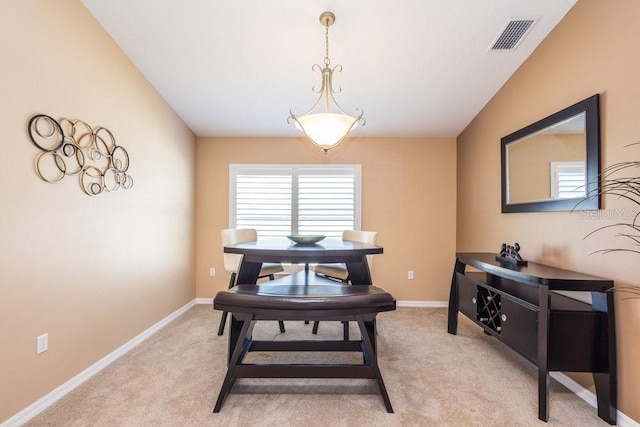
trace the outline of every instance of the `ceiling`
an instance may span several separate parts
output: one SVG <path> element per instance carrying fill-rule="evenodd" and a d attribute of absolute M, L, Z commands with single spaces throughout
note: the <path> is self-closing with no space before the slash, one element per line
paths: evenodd
<path fill-rule="evenodd" d="M 313 64 L 322 64 L 325 56 L 325 33 L 318 16 L 324 11 L 332 11 L 337 17 L 329 32 L 331 66 L 341 64 L 344 70 L 334 77 L 334 85 L 343 88 L 336 98 L 344 110 L 351 114 L 362 107 L 367 124 L 353 132 L 354 136 L 383 137 L 455 137 L 461 132 L 578 0 L 569 0 L 332 0 L 82 0 L 82 2 L 174 110 L 198 136 L 247 136 L 284 137 L 299 136 L 299 131 L 286 120 L 292 107 L 298 114 L 309 109 L 317 97 L 310 90 L 320 82 L 319 74 L 311 70 Z M 533 18 L 537 21 L 521 43 L 513 50 L 493 51 L 489 49 L 510 19 Z"/>

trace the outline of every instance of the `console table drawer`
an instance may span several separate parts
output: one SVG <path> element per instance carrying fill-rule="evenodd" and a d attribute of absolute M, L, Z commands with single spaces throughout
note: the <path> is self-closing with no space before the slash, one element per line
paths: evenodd
<path fill-rule="evenodd" d="M 504 343 L 529 360 L 536 363 L 537 359 L 537 347 L 538 311 L 526 307 L 502 295 L 501 308 L 501 323 L 502 327 L 501 338 Z"/>
<path fill-rule="evenodd" d="M 459 310 L 468 317 L 473 320 L 477 320 L 478 304 L 477 297 L 478 299 L 478 282 L 463 274 L 456 273 L 457 277 L 458 289 L 459 294 L 458 303 Z"/>

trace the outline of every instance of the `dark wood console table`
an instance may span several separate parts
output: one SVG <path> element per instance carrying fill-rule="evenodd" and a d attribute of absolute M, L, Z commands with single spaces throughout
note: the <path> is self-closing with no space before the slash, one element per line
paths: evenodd
<path fill-rule="evenodd" d="M 494 253 L 458 253 L 451 285 L 448 316 L 448 333 L 457 334 L 458 311 L 468 317 L 490 334 L 538 366 L 539 396 L 539 420 L 547 421 L 549 416 L 549 395 L 549 371 L 592 372 L 596 388 L 599 417 L 611 424 L 616 424 L 617 412 L 616 346 L 613 292 L 604 292 L 613 286 L 613 281 L 531 262 L 523 267 L 497 261 Z M 595 307 L 590 304 L 568 297 L 554 291 L 587 291 L 606 300 L 602 307 Z M 466 272 L 466 266 L 473 267 L 481 272 Z"/>

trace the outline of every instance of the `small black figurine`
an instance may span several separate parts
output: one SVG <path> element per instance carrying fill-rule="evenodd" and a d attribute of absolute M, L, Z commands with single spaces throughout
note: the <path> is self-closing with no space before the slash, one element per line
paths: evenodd
<path fill-rule="evenodd" d="M 500 253 L 496 257 L 497 261 L 505 262 L 517 265 L 526 265 L 527 261 L 523 260 L 519 253 L 520 247 L 519 243 L 516 242 L 513 246 L 503 243 L 501 246 Z"/>

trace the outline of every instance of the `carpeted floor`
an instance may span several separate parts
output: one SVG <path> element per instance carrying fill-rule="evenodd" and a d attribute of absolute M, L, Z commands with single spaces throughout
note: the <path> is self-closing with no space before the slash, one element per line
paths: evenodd
<path fill-rule="evenodd" d="M 372 380 L 238 380 L 219 414 L 213 414 L 212 410 L 226 370 L 227 336 L 217 337 L 216 332 L 220 314 L 209 305 L 198 305 L 189 311 L 30 421 L 27 426 L 323 426 L 608 426 L 597 417 L 596 410 L 564 387 L 552 380 L 550 400 L 550 421 L 546 424 L 537 419 L 537 379 L 535 367 L 461 316 L 458 336 L 446 333 L 446 309 L 404 308 L 378 315 L 379 363 L 395 412 L 388 415 Z M 262 339 L 311 338 L 311 326 L 300 322 L 287 322 L 285 335 L 279 334 L 276 322 L 261 322 L 255 328 L 254 337 Z M 250 356 L 262 360 L 291 359 L 320 360 L 324 357 L 358 359 L 356 354 L 326 354 L 322 355 L 269 353 Z M 318 338 L 340 339 L 342 330 L 339 322 L 321 322 Z M 351 338 L 359 336 L 352 324 Z"/>

